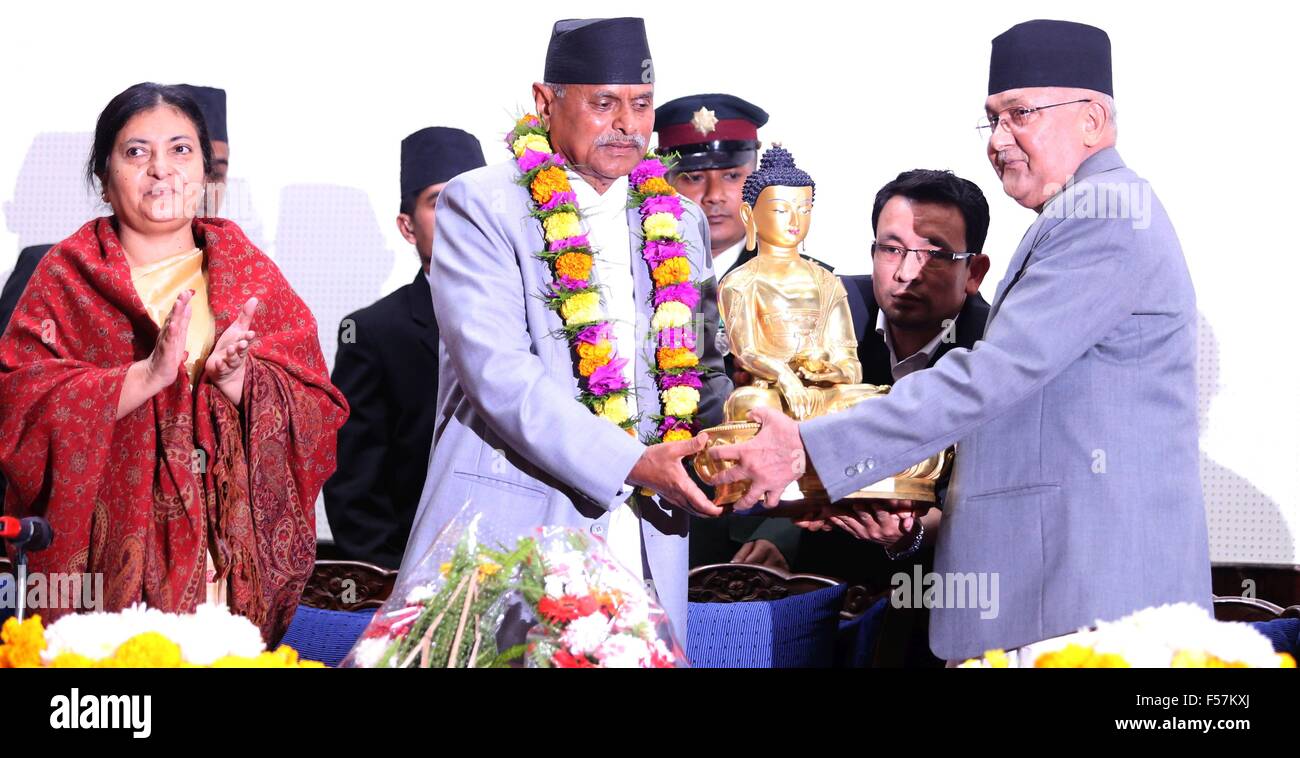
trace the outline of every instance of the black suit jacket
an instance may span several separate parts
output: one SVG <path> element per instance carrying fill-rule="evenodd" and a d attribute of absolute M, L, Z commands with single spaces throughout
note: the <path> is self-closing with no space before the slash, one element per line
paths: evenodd
<path fill-rule="evenodd" d="M 871 275 L 840 276 L 846 290 L 858 346 L 858 357 L 863 369 L 863 383 L 891 385 L 895 383 L 889 351 L 884 339 L 874 330 L 880 309 L 874 297 L 873 280 Z M 988 317 L 989 305 L 978 292 L 974 295 L 967 297 L 957 318 L 956 331 L 952 342 L 942 342 L 926 366 L 931 367 L 949 351 L 955 347 L 971 348 L 983 335 Z"/>
<path fill-rule="evenodd" d="M 400 566 L 423 486 L 436 422 L 439 336 L 428 283 L 422 271 L 411 282 L 371 305 L 344 318 L 331 381 L 345 394 L 352 411 L 338 435 L 338 468 L 324 486 L 325 509 L 338 551 L 344 559 L 361 560 L 392 568 Z M 348 341 L 349 318 L 354 331 Z"/>
<path fill-rule="evenodd" d="M 51 249 L 53 245 L 39 245 L 26 248 L 21 251 L 14 267 L 0 292 L 0 335 L 5 330 L 20 298 L 37 265 L 47 252 Z"/>

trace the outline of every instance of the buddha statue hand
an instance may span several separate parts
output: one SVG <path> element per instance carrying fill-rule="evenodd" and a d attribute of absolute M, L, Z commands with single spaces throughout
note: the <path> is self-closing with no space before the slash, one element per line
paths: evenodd
<path fill-rule="evenodd" d="M 795 368 L 796 373 L 805 382 L 829 384 L 837 384 L 852 383 L 853 379 L 844 368 L 836 364 L 823 360 L 814 358 L 801 361 Z"/>
<path fill-rule="evenodd" d="M 796 376 L 789 379 L 783 378 L 777 382 L 781 394 L 789 408 L 790 414 L 797 420 L 802 420 L 813 416 L 817 407 L 819 398 L 815 391 L 805 386 Z"/>

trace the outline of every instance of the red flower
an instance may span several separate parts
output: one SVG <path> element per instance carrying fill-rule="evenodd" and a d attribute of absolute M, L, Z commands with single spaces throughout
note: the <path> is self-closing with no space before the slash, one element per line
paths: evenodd
<path fill-rule="evenodd" d="M 596 667 L 587 656 L 573 656 L 568 651 L 560 650 L 552 657 L 552 662 L 559 668 L 594 668 Z"/>
<path fill-rule="evenodd" d="M 574 620 L 579 616 L 575 604 L 576 599 L 570 596 L 566 596 L 556 599 L 546 596 L 541 599 L 538 606 L 538 612 L 548 621 L 553 624 L 557 624 Z"/>

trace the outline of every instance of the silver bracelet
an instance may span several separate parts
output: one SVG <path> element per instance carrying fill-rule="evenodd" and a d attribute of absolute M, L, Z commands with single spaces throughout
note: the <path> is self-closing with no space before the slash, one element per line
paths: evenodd
<path fill-rule="evenodd" d="M 919 550 L 923 542 L 924 530 L 924 524 L 918 520 L 918 528 L 914 537 L 910 544 L 903 550 L 896 553 L 890 550 L 889 546 L 882 546 L 887 557 L 891 560 L 898 560 L 910 556 Z"/>

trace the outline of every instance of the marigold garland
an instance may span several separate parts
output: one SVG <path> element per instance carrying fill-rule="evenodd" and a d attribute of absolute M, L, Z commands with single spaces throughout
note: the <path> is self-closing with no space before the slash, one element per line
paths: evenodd
<path fill-rule="evenodd" d="M 600 306 L 599 287 L 591 282 L 596 254 L 582 229 L 582 215 L 564 167 L 564 157 L 552 151 L 549 134 L 539 118 L 531 114 L 520 118 L 505 138 L 521 172 L 518 182 L 529 190 L 534 206 L 532 216 L 540 221 L 547 248 L 537 256 L 549 264 L 554 279 L 544 295 L 549 307 L 563 318 L 565 335 L 576 356 L 581 393 L 579 400 L 596 414 L 635 435 L 640 417 L 629 412 L 631 389 L 622 371 L 628 360 L 619 355 L 611 323 Z M 691 270 L 679 224 L 683 211 L 679 195 L 665 179 L 669 166 L 666 160 L 650 153 L 630 174 L 630 206 L 638 209 L 642 222 L 642 256 L 648 265 L 655 288 L 652 296 L 655 364 L 652 369 L 663 408 L 654 428 L 643 440 L 646 444 L 690 439 L 697 429 L 696 417 L 704 373 L 695 354 L 694 309 L 700 298 L 699 286 L 690 280 Z"/>

